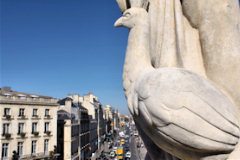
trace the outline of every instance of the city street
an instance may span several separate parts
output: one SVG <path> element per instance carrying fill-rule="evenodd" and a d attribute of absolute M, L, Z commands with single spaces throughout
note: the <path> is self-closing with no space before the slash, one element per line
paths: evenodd
<path fill-rule="evenodd" d="M 131 160 L 144 160 L 146 155 L 147 151 L 145 147 L 146 146 L 143 146 L 139 148 L 137 146 L 136 142 L 136 138 L 135 136 L 131 136 L 129 141 L 130 145 L 130 150 L 132 154 Z"/>
<path fill-rule="evenodd" d="M 136 132 L 136 130 L 130 130 L 129 127 L 125 126 L 123 127 L 122 127 L 118 130 L 116 135 L 112 142 L 105 142 L 102 152 L 103 153 L 99 152 L 98 153 L 94 159 L 104 160 L 106 159 L 119 160 L 124 159 L 129 160 L 144 160 L 147 151 L 143 144 L 141 139 L 138 134 L 132 134 Z M 131 154 L 131 158 L 127 157 L 126 156 L 127 152 Z M 116 150 L 120 151 L 120 154 L 119 151 L 117 156 L 116 152 L 117 153 Z M 109 156 L 112 154 L 114 156 Z"/>
<path fill-rule="evenodd" d="M 135 137 L 133 136 L 132 135 L 129 139 L 130 150 L 132 155 L 131 156 L 131 160 L 140 160 L 140 158 L 136 143 Z"/>

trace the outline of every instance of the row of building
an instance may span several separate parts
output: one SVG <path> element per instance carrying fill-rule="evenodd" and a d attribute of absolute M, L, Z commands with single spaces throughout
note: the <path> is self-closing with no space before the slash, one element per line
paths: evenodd
<path fill-rule="evenodd" d="M 12 159 L 12 157 L 18 157 L 18 159 L 53 159 L 54 157 L 57 159 L 72 160 L 84 160 L 89 159 L 101 148 L 106 136 L 113 133 L 114 129 L 118 128 L 120 115 L 110 105 L 102 106 L 98 98 L 91 93 L 80 97 L 78 94 L 70 95 L 63 99 L 58 99 L 46 96 L 13 91 L 12 91 L 10 87 L 4 87 L 0 89 L 0 119 L 1 117 L 0 126 L 0 154 L 2 160 Z"/>

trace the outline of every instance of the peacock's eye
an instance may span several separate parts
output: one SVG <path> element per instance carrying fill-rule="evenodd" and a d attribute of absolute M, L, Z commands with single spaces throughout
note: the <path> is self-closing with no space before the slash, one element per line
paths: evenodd
<path fill-rule="evenodd" d="M 131 15 L 129 12 L 128 12 L 126 13 L 122 16 L 127 17 Z"/>

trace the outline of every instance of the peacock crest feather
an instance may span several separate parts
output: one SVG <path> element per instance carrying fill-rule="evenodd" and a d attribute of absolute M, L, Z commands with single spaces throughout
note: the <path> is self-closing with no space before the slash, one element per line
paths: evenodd
<path fill-rule="evenodd" d="M 143 8 L 147 10 L 148 10 L 149 2 L 148 0 L 116 0 L 120 9 L 122 13 L 126 10 L 133 7 Z"/>

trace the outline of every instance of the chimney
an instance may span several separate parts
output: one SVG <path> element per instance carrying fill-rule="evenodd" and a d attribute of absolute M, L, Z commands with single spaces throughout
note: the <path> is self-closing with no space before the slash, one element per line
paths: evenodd
<path fill-rule="evenodd" d="M 11 87 L 9 86 L 3 86 L 1 89 L 1 90 L 10 92 L 11 91 Z"/>

